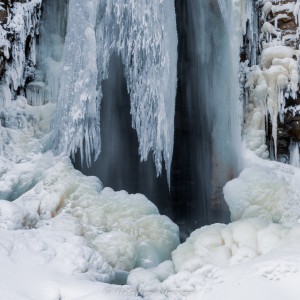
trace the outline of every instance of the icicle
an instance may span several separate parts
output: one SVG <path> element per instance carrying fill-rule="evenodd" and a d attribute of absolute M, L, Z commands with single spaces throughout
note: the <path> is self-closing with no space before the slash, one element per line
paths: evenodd
<path fill-rule="evenodd" d="M 63 60 L 63 67 L 61 80 L 62 86 L 59 93 L 58 121 L 57 130 L 58 137 L 56 144 L 60 152 L 74 153 L 78 147 L 85 147 L 87 162 L 91 161 L 92 151 L 96 158 L 100 151 L 99 110 L 102 90 L 96 91 L 96 87 L 100 88 L 101 82 L 108 77 L 108 66 L 111 55 L 115 51 L 121 56 L 124 66 L 128 89 L 131 99 L 132 126 L 137 130 L 141 160 L 146 160 L 152 150 L 158 174 L 162 171 L 162 159 L 164 159 L 169 179 L 173 148 L 174 122 L 177 75 L 177 38 L 174 0 L 112 0 L 88 1 L 87 4 L 81 0 L 71 0 L 69 8 L 69 21 Z M 96 15 L 98 4 L 100 4 L 97 31 L 97 50 L 94 30 L 96 23 Z"/>
<path fill-rule="evenodd" d="M 28 101 L 29 104 L 33 106 L 37 106 L 45 104 L 46 86 L 45 82 L 36 81 L 32 81 L 34 82 L 29 83 L 26 88 L 26 97 Z"/>
<path fill-rule="evenodd" d="M 164 157 L 166 164 L 167 172 L 169 177 L 173 148 L 174 120 L 177 74 L 177 39 L 174 0 L 135 1 L 131 0 L 108 0 L 101 3 L 106 3 L 105 13 L 97 29 L 98 35 L 98 44 L 103 46 L 98 54 L 103 57 L 99 60 L 100 74 L 104 74 L 102 80 L 108 76 L 107 71 L 110 56 L 115 49 L 121 55 L 124 66 L 128 89 L 131 99 L 131 106 L 132 124 L 137 132 L 139 143 L 139 152 L 142 160 L 147 160 L 149 151 L 153 151 L 157 172 L 161 172 L 162 166 L 161 162 Z"/>

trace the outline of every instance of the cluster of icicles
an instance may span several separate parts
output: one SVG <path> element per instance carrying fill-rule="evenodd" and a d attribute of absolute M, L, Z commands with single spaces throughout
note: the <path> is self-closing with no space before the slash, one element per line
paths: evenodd
<path fill-rule="evenodd" d="M 278 20 L 294 17 L 296 22 L 299 23 L 299 8 L 300 2 L 290 2 L 282 4 L 277 2 L 263 1 L 263 5 L 261 19 L 263 23 L 260 34 L 260 42 L 262 46 L 260 61 L 260 65 L 255 65 L 246 69 L 247 77 L 246 89 L 248 90 L 247 113 L 245 132 L 247 146 L 259 156 L 266 159 L 269 155 L 265 143 L 268 120 L 269 119 L 272 125 L 272 131 L 273 147 L 271 146 L 272 155 L 276 160 L 277 156 L 277 141 L 278 119 L 283 124 L 286 104 L 286 99 L 296 99 L 299 88 L 299 59 L 300 51 L 290 46 L 299 39 L 299 27 L 295 32 L 285 33 L 284 35 L 278 27 Z M 291 141 L 290 148 L 298 150 L 298 144 Z M 293 150 L 291 150 L 291 157 L 294 157 Z M 289 161 L 294 164 L 293 159 Z"/>

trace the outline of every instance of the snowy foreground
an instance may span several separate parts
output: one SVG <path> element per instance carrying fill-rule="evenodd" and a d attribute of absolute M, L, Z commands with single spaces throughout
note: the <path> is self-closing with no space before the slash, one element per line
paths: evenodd
<path fill-rule="evenodd" d="M 18 97 L 5 112 L 5 127 L 0 127 L 1 138 L 0 191 L 0 213 L 0 299 L 12 300 L 60 300 L 137 299 L 142 297 L 146 299 L 271 299 L 296 299 L 300 298 L 298 283 L 300 279 L 300 227 L 297 223 L 300 213 L 297 203 L 300 187 L 297 183 L 300 176 L 300 170 L 291 166 L 263 160 L 245 150 L 245 168 L 240 177 L 228 183 L 224 190 L 235 222 L 228 225 L 217 224 L 196 230 L 186 242 L 179 246 L 178 227 L 166 217 L 159 215 L 157 208 L 142 195 L 129 195 L 125 191 L 115 192 L 108 188 L 103 189 L 100 181 L 94 177 L 87 177 L 75 170 L 67 157 L 55 157 L 48 148 L 53 138 L 49 127 L 54 110 L 54 105 L 28 106 L 24 97 Z"/>

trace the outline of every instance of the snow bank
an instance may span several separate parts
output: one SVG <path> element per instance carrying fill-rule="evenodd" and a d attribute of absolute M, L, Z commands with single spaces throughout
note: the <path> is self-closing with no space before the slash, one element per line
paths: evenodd
<path fill-rule="evenodd" d="M 81 232 L 99 251 L 114 266 L 120 269 L 129 271 L 136 266 L 153 266 L 170 257 L 170 253 L 179 243 L 178 228 L 169 218 L 159 215 L 156 207 L 142 195 L 129 195 L 126 191 L 116 192 L 106 187 L 102 192 L 102 185 L 96 177 L 86 177 L 74 169 L 69 161 L 66 159 L 62 161 L 54 161 L 54 166 L 45 172 L 44 178 L 36 186 L 16 200 L 15 202 L 38 212 L 43 219 L 48 219 L 57 215 L 70 215 L 76 218 L 81 225 Z M 59 219 L 55 223 L 64 222 L 64 218 Z M 143 245 L 147 243 L 147 252 Z M 129 246 L 125 252 L 125 244 Z M 133 261 L 128 261 L 129 256 Z"/>
<path fill-rule="evenodd" d="M 224 188 L 224 193 L 225 199 L 229 206 L 231 213 L 231 219 L 236 220 L 250 217 L 259 216 L 266 220 L 288 225 L 292 225 L 296 223 L 300 217 L 299 200 L 300 189 L 298 184 L 300 179 L 300 170 L 295 167 L 277 162 L 259 159 L 253 152 L 246 150 L 244 159 L 246 168 L 242 171 L 239 177 L 227 183 Z"/>
<path fill-rule="evenodd" d="M 83 300 L 110 299 L 129 299 L 131 300 L 140 299 L 133 294 L 123 295 L 119 293 L 118 287 L 104 282 L 110 282 L 115 278 L 115 273 L 111 266 L 108 265 L 103 258 L 97 251 L 92 249 L 87 241 L 83 237 L 74 235 L 66 230 L 54 230 L 45 225 L 36 229 L 28 230 L 6 230 L 0 229 L 0 262 L 2 267 L 0 273 L 0 295 L 1 299 L 10 300 L 20 300 L 37 299 L 50 300 L 59 299 L 72 300 L 76 299 Z"/>
<path fill-rule="evenodd" d="M 27 172 L 29 166 L 36 167 L 33 160 L 28 164 L 19 164 L 23 167 L 12 167 L 1 179 L 3 186 L 11 177 L 16 183 L 10 185 L 2 192 L 3 196 L 9 195 L 12 199 L 12 195 L 21 194 L 13 203 L 30 212 L 42 220 L 35 227 L 46 222 L 52 228 L 65 229 L 76 234 L 82 235 L 114 266 L 120 269 L 129 271 L 136 266 L 153 266 L 170 257 L 170 253 L 179 243 L 179 233 L 178 228 L 169 218 L 159 215 L 156 207 L 142 195 L 130 195 L 124 191 L 116 192 L 108 188 L 102 190 L 102 183 L 96 177 L 86 177 L 74 169 L 69 159 L 57 158 L 50 154 L 45 154 L 39 160 L 45 159 L 48 165 L 44 165 L 40 170 L 40 165 L 34 172 Z M 21 220 L 17 222 L 11 219 L 12 226 L 18 227 Z M 125 244 L 128 244 L 128 252 L 124 251 Z M 76 223 L 70 222 L 72 218 L 76 219 Z M 23 176 L 30 182 L 24 181 Z M 39 169 L 40 174 L 35 172 Z M 128 261 L 129 256 L 132 260 Z"/>

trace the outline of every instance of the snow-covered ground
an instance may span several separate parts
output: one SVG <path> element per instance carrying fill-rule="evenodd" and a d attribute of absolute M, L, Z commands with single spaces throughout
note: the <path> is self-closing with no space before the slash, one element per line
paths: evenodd
<path fill-rule="evenodd" d="M 274 294 L 273 299 L 299 299 L 297 283 L 300 279 L 300 225 L 297 224 L 300 214 L 297 202 L 300 191 L 297 184 L 300 174 L 299 168 L 261 159 L 248 150 L 244 151 L 245 168 L 240 176 L 227 184 L 224 191 L 235 222 L 228 225 L 216 224 L 196 230 L 186 242 L 173 251 L 178 245 L 178 227 L 166 217 L 160 216 L 156 207 L 142 195 L 130 195 L 124 191 L 115 192 L 108 188 L 103 189 L 101 182 L 96 177 L 87 177 L 74 169 L 69 159 L 61 156 L 54 156 L 49 149 L 52 139 L 49 125 L 54 112 L 53 105 L 29 106 L 24 97 L 18 97 L 5 112 L 5 127 L 0 127 L 1 141 L 0 212 L 0 298 L 17 300 L 38 299 L 48 300 L 69 299 L 135 299 L 141 296 L 146 299 L 268 299 L 270 293 Z M 125 283 L 129 271 L 127 286 L 114 284 Z"/>

